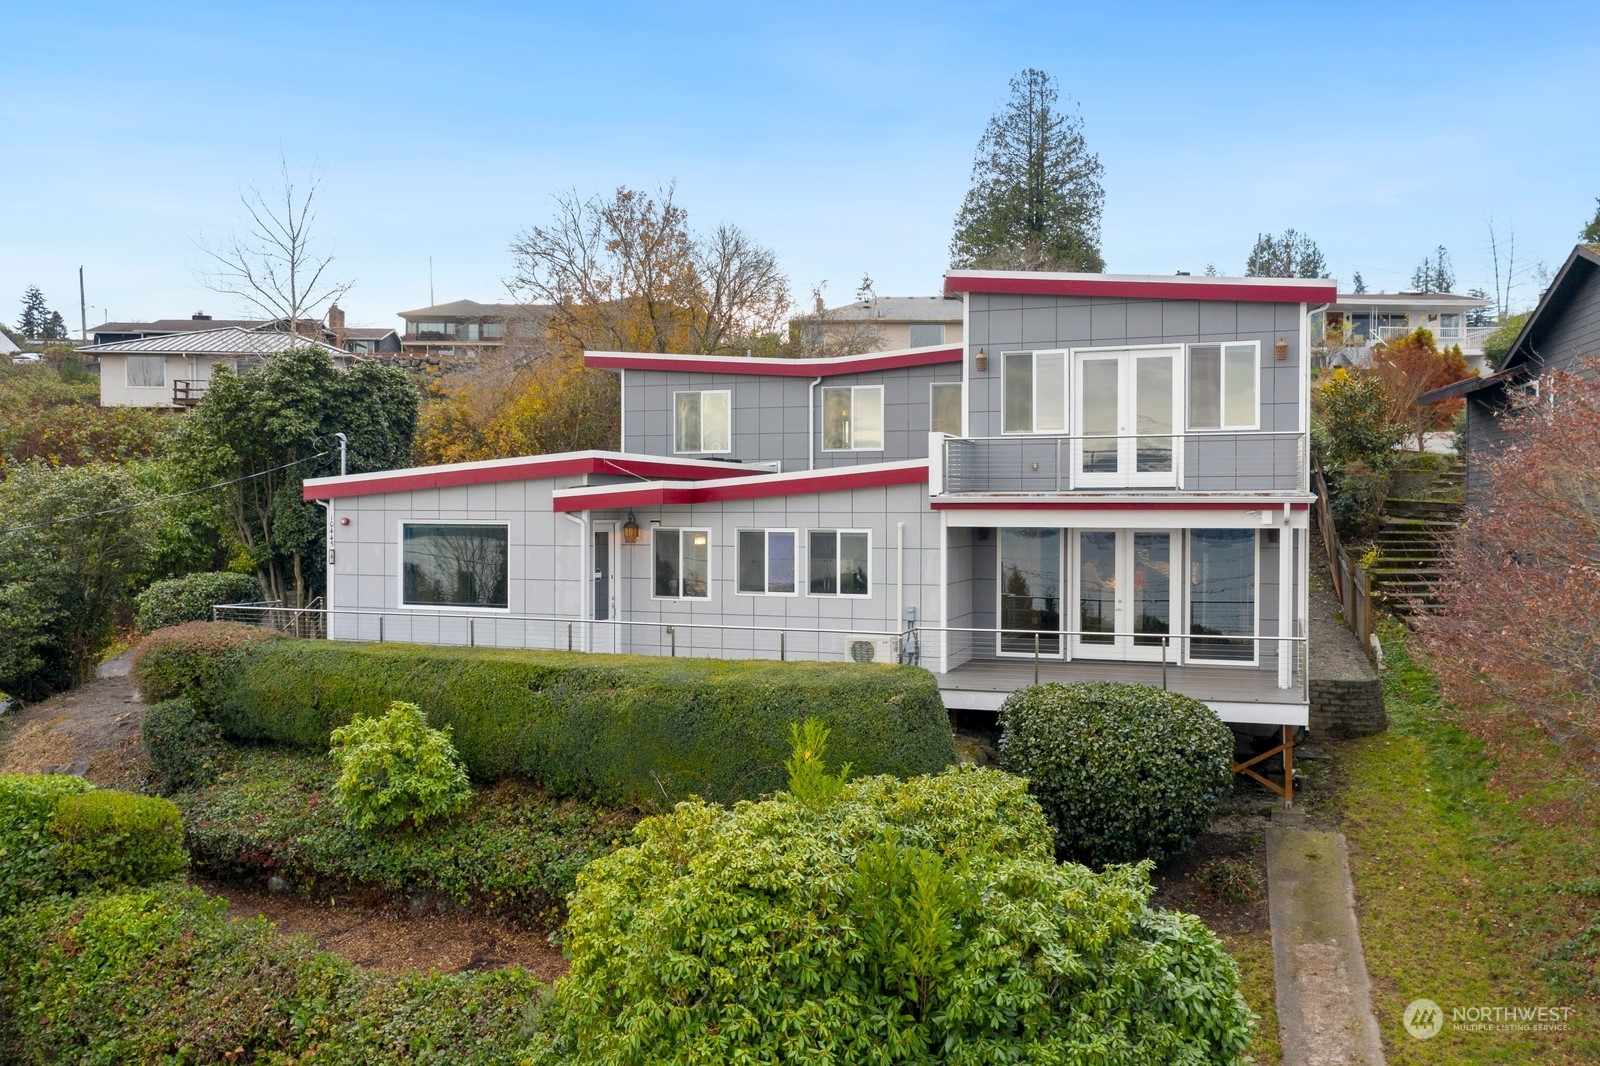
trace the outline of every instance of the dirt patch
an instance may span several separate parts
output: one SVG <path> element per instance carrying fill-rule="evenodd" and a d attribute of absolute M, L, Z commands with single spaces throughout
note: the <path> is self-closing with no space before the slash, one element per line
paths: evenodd
<path fill-rule="evenodd" d="M 546 933 L 479 916 L 431 914 L 414 918 L 397 907 L 372 906 L 348 898 L 322 903 L 292 895 L 265 892 L 196 876 L 191 883 L 209 893 L 229 900 L 231 915 L 237 918 L 264 917 L 276 924 L 280 935 L 308 934 L 319 947 L 363 967 L 393 973 L 438 971 L 455 972 L 518 966 L 549 982 L 567 973 L 568 963 Z"/>
<path fill-rule="evenodd" d="M 103 664 L 100 678 L 81 687 L 0 717 L 0 772 L 31 773 L 56 772 L 76 773 L 101 786 L 135 790 L 143 786 L 149 770 L 138 734 L 144 708 L 127 672 L 127 655 Z"/>

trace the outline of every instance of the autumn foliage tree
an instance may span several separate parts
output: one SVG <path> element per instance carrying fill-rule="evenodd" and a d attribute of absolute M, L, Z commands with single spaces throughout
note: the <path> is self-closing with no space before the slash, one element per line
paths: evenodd
<path fill-rule="evenodd" d="M 1535 723 L 1595 772 L 1600 766 L 1600 490 L 1600 363 L 1591 363 L 1579 374 L 1559 374 L 1542 382 L 1538 400 L 1530 396 L 1502 419 L 1504 446 L 1484 464 L 1484 489 L 1450 552 L 1437 610 L 1417 622 L 1446 696 L 1473 724 L 1492 732 L 1494 723 L 1506 717 Z"/>
<path fill-rule="evenodd" d="M 1397 430 L 1402 440 L 1422 451 L 1426 433 L 1449 430 L 1465 401 L 1458 398 L 1424 406 L 1417 401 L 1426 392 L 1472 376 L 1458 345 L 1440 351 L 1430 330 L 1419 329 L 1403 337 L 1374 346 L 1370 374 L 1382 383 L 1388 402 L 1388 420 Z"/>

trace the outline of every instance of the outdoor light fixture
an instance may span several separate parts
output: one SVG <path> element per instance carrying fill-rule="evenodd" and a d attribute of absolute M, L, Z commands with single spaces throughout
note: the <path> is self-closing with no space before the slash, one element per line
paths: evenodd
<path fill-rule="evenodd" d="M 1274 354 L 1277 361 L 1286 361 L 1288 354 L 1288 344 L 1284 337 L 1280 336 L 1274 346 Z"/>
<path fill-rule="evenodd" d="M 981 346 L 975 358 L 975 368 L 977 372 L 987 372 L 988 358 L 984 348 Z"/>
<path fill-rule="evenodd" d="M 630 511 L 627 519 L 622 528 L 622 534 L 624 542 L 631 545 L 637 543 L 640 532 L 640 528 L 636 521 L 634 514 Z"/>

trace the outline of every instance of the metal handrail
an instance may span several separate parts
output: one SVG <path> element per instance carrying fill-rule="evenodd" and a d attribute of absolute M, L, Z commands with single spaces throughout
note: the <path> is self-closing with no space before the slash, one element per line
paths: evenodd
<path fill-rule="evenodd" d="M 980 436 L 944 436 L 940 443 L 942 493 L 973 491 L 1004 491 L 991 487 L 995 481 L 1041 482 L 1056 492 L 1079 488 L 1182 489 L 1189 476 L 1185 454 L 1188 445 L 1246 440 L 1294 441 L 1294 489 L 1303 489 L 1307 479 L 1305 430 L 1192 430 L 1164 433 L 1141 432 L 1088 434 L 1026 433 Z M 1090 444 L 1113 445 L 1119 454 L 1127 441 L 1137 446 L 1148 441 L 1161 442 L 1156 449 L 1168 455 L 1168 469 L 1153 471 L 1098 471 L 1082 469 Z M 1265 462 L 1243 470 L 1237 458 L 1226 470 L 1237 479 L 1266 478 L 1271 485 L 1266 491 L 1277 491 L 1279 476 L 1276 451 Z M 1000 458 L 1006 468 L 997 474 L 990 468 L 995 454 L 1005 448 L 1016 454 Z M 1032 463 L 1032 472 L 1010 464 Z M 1045 491 L 1037 486 L 1016 491 Z M 1045 473 L 1038 470 L 1042 463 L 1051 466 Z M 1101 481 L 1109 475 L 1112 485 Z M 1053 448 L 1053 460 L 1046 459 Z"/>

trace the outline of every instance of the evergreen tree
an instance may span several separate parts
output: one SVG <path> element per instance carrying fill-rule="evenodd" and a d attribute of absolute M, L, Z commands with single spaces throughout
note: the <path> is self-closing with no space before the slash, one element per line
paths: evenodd
<path fill-rule="evenodd" d="M 63 316 L 58 312 L 52 311 L 47 314 L 46 320 L 41 330 L 41 339 L 50 340 L 68 340 L 68 333 Z"/>
<path fill-rule="evenodd" d="M 1100 225 L 1104 199 L 1101 163 L 1086 147 L 1081 114 L 1058 107 L 1059 90 L 1050 74 L 1030 68 L 1011 79 L 1008 102 L 991 118 L 976 151 L 969 189 L 957 217 L 951 247 L 952 267 L 1101 272 Z"/>
<path fill-rule="evenodd" d="M 1353 285 L 1352 292 L 1357 295 L 1366 294 L 1368 290 L 1360 272 L 1356 271 L 1353 276 Z"/>
<path fill-rule="evenodd" d="M 23 297 L 23 312 L 18 324 L 19 329 L 25 337 L 31 340 L 40 339 L 48 325 L 50 313 L 40 290 L 37 286 L 29 286 Z"/>
<path fill-rule="evenodd" d="M 1251 277 L 1306 278 L 1324 278 L 1328 276 L 1325 258 L 1311 238 L 1291 228 L 1283 231 L 1282 235 L 1260 234 L 1247 262 L 1244 276 Z"/>
<path fill-rule="evenodd" d="M 1594 216 L 1580 232 L 1579 240 L 1588 244 L 1600 244 L 1600 198 L 1596 198 L 1596 208 Z"/>
<path fill-rule="evenodd" d="M 1467 311 L 1466 324 L 1471 327 L 1478 327 L 1494 325 L 1496 321 L 1494 305 L 1491 303 L 1486 306 Z M 1488 301 L 1492 301 L 1491 295 L 1479 286 L 1468 290 L 1467 295 L 1474 298 Z"/>
<path fill-rule="evenodd" d="M 1421 293 L 1450 293 L 1456 284 L 1448 250 L 1442 245 L 1436 248 L 1432 256 L 1426 257 L 1414 272 L 1411 281 L 1412 290 Z"/>

